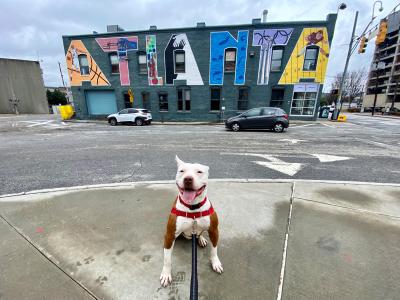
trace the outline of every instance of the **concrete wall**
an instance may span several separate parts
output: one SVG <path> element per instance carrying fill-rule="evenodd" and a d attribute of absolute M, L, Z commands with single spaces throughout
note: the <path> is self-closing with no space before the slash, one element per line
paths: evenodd
<path fill-rule="evenodd" d="M 324 50 L 328 49 L 333 37 L 336 15 L 328 15 L 327 19 L 322 21 L 286 22 L 260 24 L 200 27 L 191 28 L 150 30 L 134 32 L 130 31 L 108 34 L 104 34 L 69 36 L 63 36 L 64 46 L 74 101 L 77 117 L 82 119 L 94 117 L 88 114 L 85 96 L 85 92 L 89 90 L 111 90 L 115 92 L 118 110 L 125 108 L 123 94 L 131 88 L 135 96 L 135 107 L 142 107 L 142 91 L 150 94 L 151 109 L 154 120 L 163 120 L 192 121 L 196 120 L 209 121 L 217 121 L 220 113 L 210 111 L 210 88 L 214 85 L 210 85 L 211 51 L 211 33 L 227 31 L 235 38 L 239 37 L 239 31 L 248 31 L 245 71 L 245 80 L 243 84 L 235 84 L 235 73 L 225 73 L 222 84 L 218 85 L 222 90 L 222 96 L 224 100 L 221 105 L 226 108 L 226 116 L 234 115 L 238 110 L 238 89 L 242 86 L 250 87 L 248 108 L 264 106 L 270 106 L 272 88 L 279 87 L 285 90 L 284 97 L 284 108 L 286 112 L 290 111 L 294 85 L 287 76 L 282 84 L 283 71 L 296 72 L 301 75 L 292 76 L 299 82 L 319 82 L 319 93 L 314 116 L 299 117 L 304 120 L 315 120 L 318 112 L 320 96 L 322 92 L 328 55 Z M 186 80 L 175 80 L 173 85 L 165 85 L 166 74 L 165 51 L 172 34 L 186 34 L 199 70 L 203 84 L 190 85 Z M 260 53 L 261 46 L 252 46 L 254 31 L 262 29 L 286 29 L 293 29 L 291 36 L 285 47 L 281 70 L 277 72 L 269 72 L 269 84 L 258 84 L 258 77 Z M 122 85 L 120 75 L 111 73 L 111 69 L 108 53 L 103 50 L 97 39 L 113 37 L 137 37 L 137 51 L 127 51 L 130 85 Z M 299 40 L 304 40 L 304 28 L 323 28 L 325 41 L 316 45 L 320 48 L 320 57 L 324 56 L 315 74 L 304 74 L 302 67 L 297 61 L 304 44 L 298 45 Z M 163 85 L 149 85 L 148 74 L 139 74 L 138 51 L 146 51 L 146 39 L 148 35 L 156 35 L 156 46 L 158 75 L 163 81 Z M 80 53 L 87 53 L 90 62 L 93 58 L 93 76 L 82 77 L 78 68 L 74 72 L 73 53 L 76 49 Z M 189 85 L 191 90 L 191 112 L 177 112 L 177 88 L 181 85 Z M 159 112 L 158 95 L 161 91 L 168 93 L 169 112 Z M 102 80 L 95 80 L 101 69 Z"/>
<path fill-rule="evenodd" d="M 0 114 L 10 114 L 14 113 L 9 100 L 13 96 L 13 92 L 20 101 L 18 107 L 19 113 L 32 114 L 43 114 L 49 112 L 47 100 L 39 63 L 35 61 L 31 61 L 11 59 L 6 59 L 0 58 Z"/>
<path fill-rule="evenodd" d="M 371 94 L 367 95 L 365 95 L 363 100 L 362 107 L 368 107 L 366 108 L 373 107 L 374 99 L 375 95 Z M 386 105 L 386 95 L 384 94 L 378 94 L 377 97 L 376 107 L 385 107 Z"/>

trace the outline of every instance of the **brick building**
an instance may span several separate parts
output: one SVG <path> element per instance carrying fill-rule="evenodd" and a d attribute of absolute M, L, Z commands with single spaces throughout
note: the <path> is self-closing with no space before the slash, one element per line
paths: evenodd
<path fill-rule="evenodd" d="M 68 71 L 76 112 L 78 118 L 98 118 L 131 106 L 129 94 L 134 94 L 134 107 L 143 107 L 152 110 L 153 120 L 196 121 L 219 121 L 222 109 L 226 118 L 240 111 L 262 106 L 279 106 L 289 113 L 292 119 L 316 120 L 320 96 L 322 91 L 337 14 L 329 14 L 326 20 L 316 21 L 264 22 L 255 18 L 250 25 L 207 26 L 202 22 L 191 28 L 161 29 L 151 26 L 149 30 L 137 31 L 124 31 L 118 26 L 108 27 L 108 33 L 67 36 L 63 36 Z"/>

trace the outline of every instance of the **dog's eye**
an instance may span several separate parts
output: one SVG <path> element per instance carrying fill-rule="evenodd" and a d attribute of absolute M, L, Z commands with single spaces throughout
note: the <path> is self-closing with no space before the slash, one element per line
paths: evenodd
<path fill-rule="evenodd" d="M 181 173 L 182 173 L 185 171 L 183 170 L 178 171 Z"/>
<path fill-rule="evenodd" d="M 199 170 L 200 171 L 197 171 L 198 174 L 202 174 L 203 172 Z"/>

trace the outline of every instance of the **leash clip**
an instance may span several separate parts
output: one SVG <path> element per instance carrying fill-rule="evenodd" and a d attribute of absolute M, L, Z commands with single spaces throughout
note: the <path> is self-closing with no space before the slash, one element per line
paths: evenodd
<path fill-rule="evenodd" d="M 196 218 L 193 219 L 192 230 L 192 234 L 196 234 L 195 225 L 197 225 L 197 223 Z"/>

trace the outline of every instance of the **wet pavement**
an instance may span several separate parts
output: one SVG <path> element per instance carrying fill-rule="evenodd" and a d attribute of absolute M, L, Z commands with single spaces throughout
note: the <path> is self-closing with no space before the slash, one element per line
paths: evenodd
<path fill-rule="evenodd" d="M 400 248 L 400 186 L 345 183 L 329 183 L 309 181 L 212 180 L 209 186 L 209 196 L 219 216 L 220 222 L 219 255 L 225 271 L 221 276 L 213 272 L 208 259 L 209 247 L 198 250 L 198 268 L 200 299 L 280 299 L 343 299 L 395 299 L 399 296 L 400 267 L 398 252 Z M 169 183 L 144 183 L 63 189 L 12 196 L 0 196 L 0 234 L 3 238 L 0 243 L 0 264 L 6 272 L 0 272 L 0 298 L 13 299 L 188 299 L 190 279 L 191 243 L 184 239 L 178 239 L 173 252 L 173 284 L 166 288 L 160 287 L 159 278 L 162 266 L 162 243 L 169 211 L 176 195 L 176 185 Z"/>

